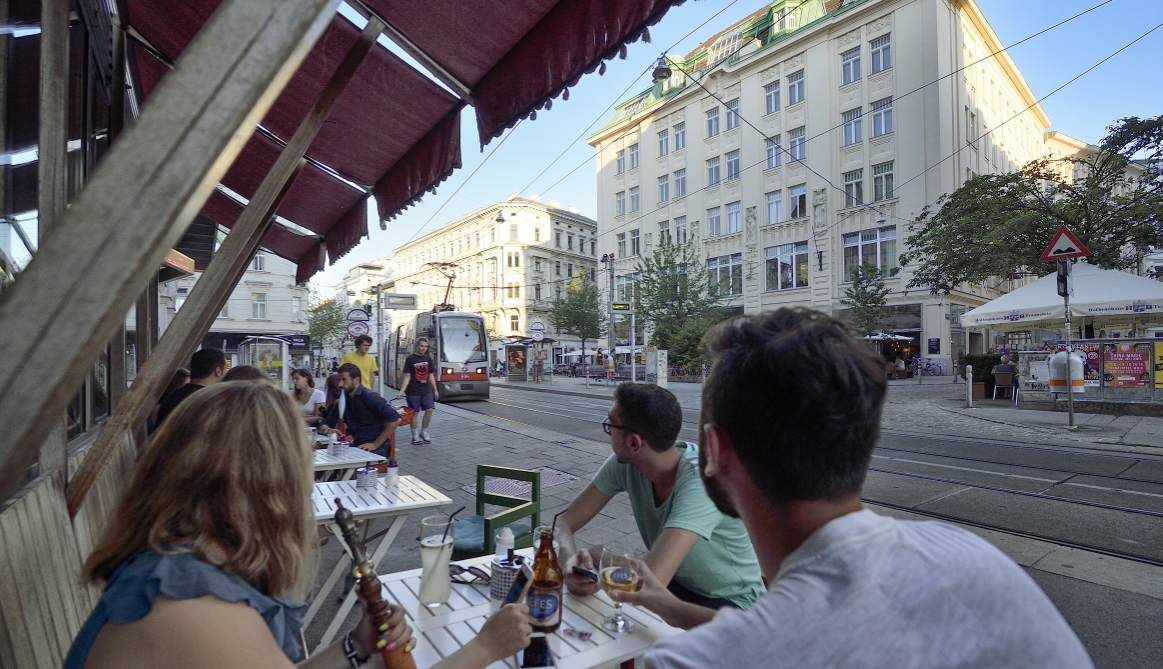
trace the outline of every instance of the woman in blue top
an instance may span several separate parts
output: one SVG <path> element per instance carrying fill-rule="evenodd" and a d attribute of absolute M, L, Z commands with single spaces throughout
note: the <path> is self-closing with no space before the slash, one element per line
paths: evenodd
<path fill-rule="evenodd" d="M 155 434 L 143 454 L 106 537 L 90 556 L 85 568 L 88 580 L 106 583 L 101 600 L 75 640 L 65 664 L 66 669 L 223 668 L 289 667 L 301 654 L 294 635 L 301 625 L 302 600 L 315 578 L 318 538 L 311 508 L 313 451 L 293 401 L 272 385 L 226 381 L 207 388 L 183 401 Z M 528 645 L 527 607 L 510 604 L 488 620 L 477 637 L 438 665 L 444 669 L 483 667 Z M 376 648 L 381 638 L 367 612 L 347 636 L 298 665 L 306 667 L 384 666 Z M 381 639 L 391 648 L 415 645 L 401 607 L 390 606 L 390 626 Z"/>

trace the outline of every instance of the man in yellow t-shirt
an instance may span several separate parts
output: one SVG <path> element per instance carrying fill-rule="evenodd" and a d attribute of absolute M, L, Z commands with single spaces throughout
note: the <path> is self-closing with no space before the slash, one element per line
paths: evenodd
<path fill-rule="evenodd" d="M 357 350 L 344 355 L 339 365 L 350 363 L 359 367 L 364 387 L 375 389 L 375 375 L 379 370 L 375 357 L 369 353 L 373 340 L 369 335 L 360 335 L 354 339 Z"/>

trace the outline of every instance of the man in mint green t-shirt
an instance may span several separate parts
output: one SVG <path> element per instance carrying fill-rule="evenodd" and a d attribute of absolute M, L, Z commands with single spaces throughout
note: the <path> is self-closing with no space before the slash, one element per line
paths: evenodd
<path fill-rule="evenodd" d="M 657 385 L 622 383 L 614 393 L 615 404 L 603 425 L 610 437 L 613 452 L 586 487 L 557 520 L 559 556 L 570 592 L 576 595 L 590 595 L 600 589 L 596 583 L 572 573 L 573 565 L 593 569 L 601 554 L 600 547 L 577 551 L 573 535 L 587 525 L 620 491 L 628 494 L 640 534 L 649 551 L 643 558 L 652 573 L 680 599 L 712 608 L 734 606 L 747 609 L 765 593 L 755 552 L 742 521 L 723 515 L 709 498 L 699 476 L 697 444 L 675 441 L 681 428 L 682 410 L 673 394 Z"/>

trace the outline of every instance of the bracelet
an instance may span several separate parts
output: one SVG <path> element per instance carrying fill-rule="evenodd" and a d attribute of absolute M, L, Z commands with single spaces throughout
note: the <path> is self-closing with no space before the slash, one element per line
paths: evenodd
<path fill-rule="evenodd" d="M 348 630 L 343 639 L 343 646 L 344 654 L 350 665 L 354 669 L 363 665 L 369 661 L 370 655 L 360 658 L 354 646 L 352 632 Z"/>

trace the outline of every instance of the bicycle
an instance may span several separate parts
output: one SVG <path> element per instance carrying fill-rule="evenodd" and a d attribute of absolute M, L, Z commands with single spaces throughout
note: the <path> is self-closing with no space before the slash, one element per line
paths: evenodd
<path fill-rule="evenodd" d="M 930 359 L 926 359 L 921 361 L 910 361 L 907 366 L 908 371 L 915 375 L 918 373 L 917 368 L 919 362 L 920 366 L 920 373 L 925 376 L 943 376 L 943 367 L 938 363 L 934 362 Z"/>

